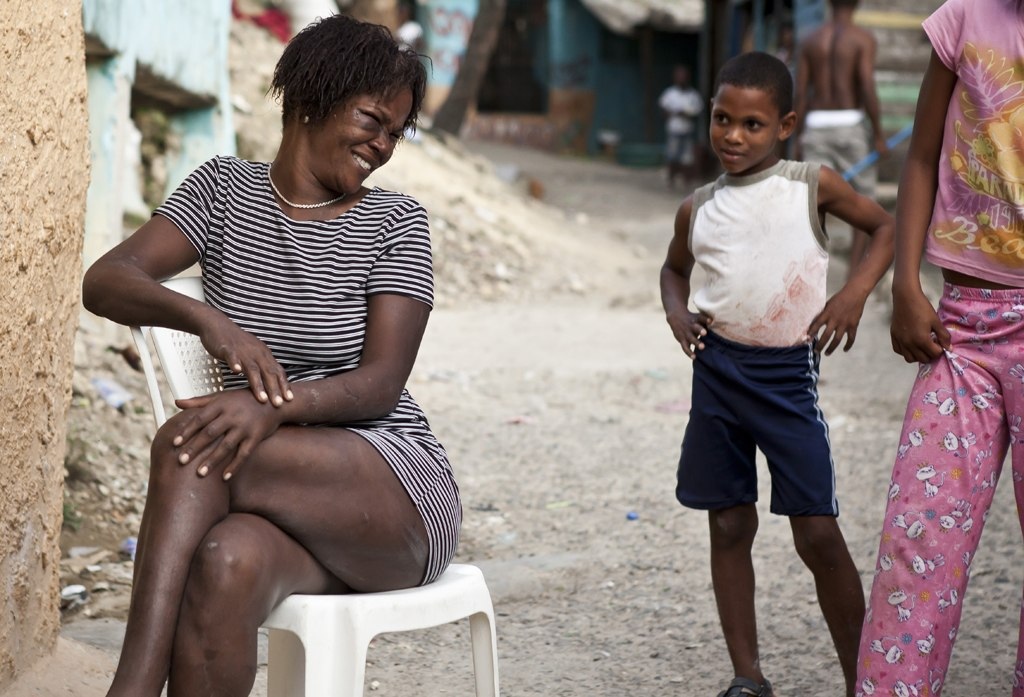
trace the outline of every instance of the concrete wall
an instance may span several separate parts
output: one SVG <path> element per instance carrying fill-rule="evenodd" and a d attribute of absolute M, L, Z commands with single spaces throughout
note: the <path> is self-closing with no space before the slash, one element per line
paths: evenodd
<path fill-rule="evenodd" d="M 226 61 L 228 23 L 230 19 L 230 2 L 225 0 L 83 0 L 83 28 L 91 39 L 99 42 L 111 52 L 134 59 L 135 64 L 126 68 L 133 79 L 136 68 L 174 85 L 176 93 L 196 95 L 201 101 L 204 96 L 213 104 L 223 86 Z"/>
<path fill-rule="evenodd" d="M 86 41 L 93 180 L 89 192 L 84 259 L 86 267 L 123 238 L 123 219 L 126 201 L 137 199 L 138 183 L 129 179 L 133 175 L 126 159 L 132 106 L 139 102 L 167 111 L 171 129 L 180 145 L 180 151 L 169 155 L 166 194 L 173 190 L 198 164 L 217 154 L 235 154 L 235 145 L 228 72 L 228 45 L 231 17 L 230 0 L 82 0 L 82 15 Z"/>
<path fill-rule="evenodd" d="M 73 339 L 78 313 L 81 250 L 86 188 L 89 176 L 86 94 L 81 0 L 38 0 L 5 4 L 0 29 L 0 65 L 4 65 L 4 79 L 0 84 L 0 222 L 0 286 L 5 310 L 0 325 L 0 450 L 3 454 L 3 484 L 0 491 L 0 693 L 21 672 L 54 649 L 59 628 L 58 575 L 66 414 L 71 393 Z"/>

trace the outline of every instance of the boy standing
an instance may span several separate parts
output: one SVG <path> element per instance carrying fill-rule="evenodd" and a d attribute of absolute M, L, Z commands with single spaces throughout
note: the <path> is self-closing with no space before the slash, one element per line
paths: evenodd
<path fill-rule="evenodd" d="M 834 470 L 826 424 L 817 403 L 819 353 L 831 354 L 845 340 L 844 351 L 852 346 L 866 299 L 893 259 L 893 219 L 875 202 L 856 193 L 836 172 L 824 166 L 779 159 L 779 144 L 792 134 L 795 123 L 792 80 L 786 65 L 772 55 L 756 52 L 734 57 L 722 67 L 715 84 L 710 127 L 710 143 L 726 173 L 699 189 L 681 204 L 661 276 L 661 294 L 669 325 L 685 354 L 694 360 L 691 413 L 681 449 L 676 496 L 684 506 L 709 511 L 712 584 L 735 678 L 719 697 L 771 697 L 773 689 L 762 673 L 758 655 L 751 550 L 758 522 L 755 448 L 765 453 L 772 479 L 771 512 L 789 517 L 797 552 L 814 576 L 819 602 L 842 666 L 849 696 L 853 697 L 858 641 L 865 608 L 861 582 L 838 525 Z M 871 234 L 871 242 L 865 256 L 842 289 L 826 301 L 827 250 L 823 219 L 827 213 Z M 705 272 L 708 280 L 693 296 L 696 313 L 689 310 L 691 272 L 696 262 Z"/>

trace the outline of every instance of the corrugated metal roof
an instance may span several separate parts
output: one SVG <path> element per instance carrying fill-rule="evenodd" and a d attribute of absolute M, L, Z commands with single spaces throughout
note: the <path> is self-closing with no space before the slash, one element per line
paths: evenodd
<path fill-rule="evenodd" d="M 612 31 L 622 34 L 630 34 L 636 26 L 648 25 L 660 30 L 675 31 L 687 31 L 699 29 L 704 21 L 704 0 L 582 0 L 583 4 Z"/>

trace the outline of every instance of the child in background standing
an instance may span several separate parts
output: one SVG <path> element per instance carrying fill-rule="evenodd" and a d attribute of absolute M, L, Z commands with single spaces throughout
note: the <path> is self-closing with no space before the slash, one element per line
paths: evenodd
<path fill-rule="evenodd" d="M 910 396 L 889 492 L 876 570 L 860 647 L 858 695 L 939 695 L 943 689 L 971 567 L 1004 458 L 1013 443 L 1012 468 L 1019 515 L 1024 509 L 1024 447 L 1019 428 L 1024 414 L 1024 72 L 1024 3 L 1019 0 L 949 0 L 923 23 L 934 50 L 919 95 L 914 131 L 899 188 L 891 336 L 894 350 L 908 361 L 922 364 Z M 933 310 L 919 283 L 922 255 L 942 270 L 945 286 L 937 311 Z M 1018 646 L 1013 696 L 1024 697 L 1024 640 Z"/>
<path fill-rule="evenodd" d="M 781 160 L 777 152 L 794 130 L 793 83 L 786 65 L 767 53 L 747 53 L 727 61 L 717 77 L 711 113 L 710 142 L 726 173 L 682 202 L 661 275 L 661 292 L 668 323 L 686 355 L 694 360 L 692 407 L 681 450 L 676 496 L 684 506 L 709 511 L 712 585 L 735 677 L 720 697 L 769 697 L 773 694 L 759 661 L 754 598 L 753 542 L 758 524 L 755 447 L 765 453 L 772 478 L 771 512 L 789 516 L 797 552 L 814 576 L 819 601 L 842 665 L 848 696 L 853 694 L 857 649 L 864 610 L 862 584 L 837 523 L 838 507 L 827 426 L 818 406 L 817 386 L 820 351 L 830 354 L 845 340 L 844 350 L 851 348 L 867 297 L 892 262 L 892 219 L 877 203 L 856 193 L 835 171 L 820 165 Z M 841 290 L 826 302 L 827 249 L 823 222 L 826 212 L 872 234 L 868 253 Z M 691 272 L 697 262 L 709 279 L 694 295 L 695 313 L 689 310 Z"/>
<path fill-rule="evenodd" d="M 700 94 L 691 84 L 690 69 L 684 65 L 676 65 L 673 70 L 673 84 L 666 88 L 659 97 L 659 105 L 665 115 L 667 176 L 669 187 L 673 189 L 676 178 L 681 177 L 685 180 L 695 174 L 698 169 L 696 149 L 696 119 L 703 110 L 704 102 Z"/>

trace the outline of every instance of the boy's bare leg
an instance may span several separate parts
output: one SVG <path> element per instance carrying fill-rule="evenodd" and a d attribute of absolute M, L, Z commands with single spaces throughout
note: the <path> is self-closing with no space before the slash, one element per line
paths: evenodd
<path fill-rule="evenodd" d="M 855 690 L 857 653 L 865 611 L 864 593 L 860 577 L 847 548 L 836 518 L 829 516 L 809 516 L 805 517 L 792 517 L 790 521 L 797 552 L 814 577 L 819 604 L 831 634 L 845 679 L 847 697 L 853 697 Z"/>
<path fill-rule="evenodd" d="M 759 659 L 754 598 L 755 582 L 751 552 L 758 525 L 758 517 L 754 504 L 747 504 L 709 512 L 711 563 L 712 582 L 723 632 L 735 676 L 748 678 L 760 684 L 764 682 Z"/>

